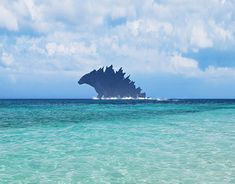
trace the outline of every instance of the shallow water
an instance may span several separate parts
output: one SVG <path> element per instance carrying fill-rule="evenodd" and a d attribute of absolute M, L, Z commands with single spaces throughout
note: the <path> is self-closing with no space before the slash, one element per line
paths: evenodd
<path fill-rule="evenodd" d="M 165 101 L 147 100 L 53 100 L 0 100 L 0 183 L 90 183 L 164 183 L 181 184 L 204 183 L 208 184 L 235 183 L 235 100 L 169 100 Z"/>

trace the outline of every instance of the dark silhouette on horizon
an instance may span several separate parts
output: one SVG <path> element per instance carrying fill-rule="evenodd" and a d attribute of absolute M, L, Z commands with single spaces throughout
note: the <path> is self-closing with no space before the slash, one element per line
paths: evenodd
<path fill-rule="evenodd" d="M 111 65 L 104 70 L 104 67 L 97 70 L 94 70 L 89 73 L 88 73 L 81 77 L 81 78 L 78 82 L 80 85 L 85 84 L 87 84 L 95 88 L 96 92 L 98 93 L 97 98 L 110 98 L 114 97 L 119 98 L 129 97 L 136 98 L 145 98 L 146 94 L 144 92 L 140 92 L 143 90 L 139 87 L 136 88 L 135 83 L 129 79 L 130 75 L 126 77 L 125 76 L 126 73 L 124 73 L 122 68 L 115 72 L 112 65 Z"/>

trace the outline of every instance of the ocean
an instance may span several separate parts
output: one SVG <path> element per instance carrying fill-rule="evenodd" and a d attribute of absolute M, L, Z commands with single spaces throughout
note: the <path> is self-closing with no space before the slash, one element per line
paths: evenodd
<path fill-rule="evenodd" d="M 0 100 L 0 184 L 23 183 L 51 183 L 111 184 L 133 184 L 137 183 L 162 184 L 235 184 L 235 100 L 176 100 L 93 100 Z"/>

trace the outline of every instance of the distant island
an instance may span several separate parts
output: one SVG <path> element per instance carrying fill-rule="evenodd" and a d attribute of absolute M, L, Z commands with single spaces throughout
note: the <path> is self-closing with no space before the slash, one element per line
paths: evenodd
<path fill-rule="evenodd" d="M 105 68 L 105 70 L 104 71 L 104 67 L 97 70 L 94 70 L 89 73 L 88 73 L 81 77 L 81 78 L 78 82 L 80 85 L 85 84 L 87 84 L 93 87 L 96 91 L 98 93 L 97 98 L 113 98 L 111 97 L 118 98 L 123 98 L 127 97 L 136 98 L 145 98 L 146 94 L 144 92 L 140 92 L 143 90 L 139 87 L 136 88 L 135 83 L 129 79 L 130 75 L 126 77 L 125 76 L 126 73 L 124 73 L 122 68 L 115 72 L 112 65 L 110 66 Z"/>

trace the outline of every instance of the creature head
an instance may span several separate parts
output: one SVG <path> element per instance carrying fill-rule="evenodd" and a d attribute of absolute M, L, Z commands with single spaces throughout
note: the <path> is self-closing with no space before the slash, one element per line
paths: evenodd
<path fill-rule="evenodd" d="M 82 76 L 78 82 L 78 84 L 82 85 L 83 84 L 90 84 L 90 85 L 94 82 L 96 71 L 97 70 L 93 70 L 93 71 L 89 73 L 84 75 L 85 76 Z"/>

